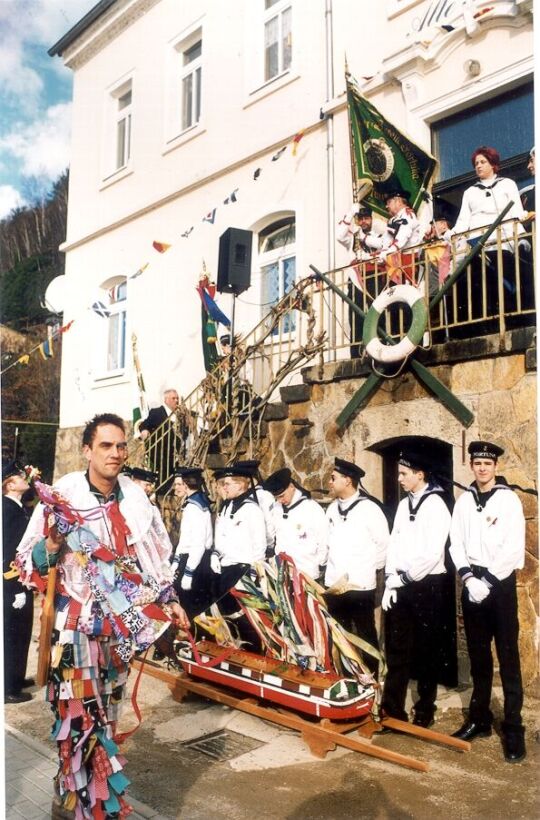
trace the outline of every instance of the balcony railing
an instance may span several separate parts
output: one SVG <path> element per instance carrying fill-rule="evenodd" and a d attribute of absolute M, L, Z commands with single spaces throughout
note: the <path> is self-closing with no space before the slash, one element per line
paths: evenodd
<path fill-rule="evenodd" d="M 175 426 L 169 420 L 146 440 L 145 463 L 160 473 L 160 489 L 166 487 L 175 463 L 205 464 L 209 453 L 220 453 L 227 463 L 247 450 L 250 456 L 256 455 L 265 432 L 264 414 L 267 404 L 278 395 L 278 387 L 286 380 L 300 380 L 300 368 L 318 355 L 321 365 L 327 360 L 363 356 L 363 319 L 327 285 L 311 275 L 302 280 L 247 334 L 238 342 L 229 356 L 223 357 L 181 405 Z M 420 288 L 428 306 L 429 320 L 424 345 L 494 333 L 504 334 L 507 329 L 535 325 L 535 238 L 534 221 L 523 227 L 517 220 L 507 220 L 499 225 L 483 248 L 433 309 L 429 310 L 430 303 L 476 241 L 478 231 L 454 237 L 450 243 L 433 241 L 392 256 L 383 265 L 375 261 L 362 262 L 326 273 L 332 282 L 367 314 L 374 299 L 390 284 L 410 283 Z M 383 314 L 379 326 L 395 339 L 402 338 L 411 322 L 408 306 L 395 305 Z"/>

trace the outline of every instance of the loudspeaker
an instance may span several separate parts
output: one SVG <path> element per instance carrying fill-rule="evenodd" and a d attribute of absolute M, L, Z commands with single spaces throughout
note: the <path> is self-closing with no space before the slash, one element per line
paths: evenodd
<path fill-rule="evenodd" d="M 231 293 L 238 295 L 250 287 L 252 240 L 252 231 L 235 228 L 229 228 L 221 235 L 219 243 L 219 251 L 217 285 L 217 290 L 221 293 Z"/>

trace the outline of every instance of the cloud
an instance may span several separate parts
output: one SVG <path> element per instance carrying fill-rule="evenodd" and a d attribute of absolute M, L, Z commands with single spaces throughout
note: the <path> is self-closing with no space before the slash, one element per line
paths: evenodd
<path fill-rule="evenodd" d="M 19 162 L 20 176 L 44 178 L 51 181 L 60 175 L 69 164 L 71 113 L 71 103 L 59 103 L 48 108 L 42 117 L 26 124 L 21 122 L 15 124 L 8 133 L 0 137 L 0 151 L 10 154 Z"/>
<path fill-rule="evenodd" d="M 19 192 L 12 185 L 0 185 L 0 219 L 2 219 L 8 215 L 13 209 L 24 205 L 25 204 Z"/>

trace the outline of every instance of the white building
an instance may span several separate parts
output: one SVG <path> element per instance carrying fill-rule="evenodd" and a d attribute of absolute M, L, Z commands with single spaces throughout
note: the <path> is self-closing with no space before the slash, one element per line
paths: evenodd
<path fill-rule="evenodd" d="M 219 236 L 230 226 L 253 231 L 252 285 L 237 301 L 236 328 L 245 333 L 267 312 L 270 303 L 314 264 L 323 271 L 345 263 L 347 254 L 335 244 L 335 225 L 352 200 L 349 140 L 345 95 L 344 60 L 373 104 L 440 159 L 435 191 L 455 205 L 472 177 L 470 154 L 480 144 L 495 145 L 505 160 L 502 171 L 520 181 L 526 178 L 526 158 L 533 141 L 532 87 L 533 71 L 532 0 L 469 0 L 103 0 L 49 51 L 61 56 L 74 73 L 72 146 L 66 260 L 65 321 L 76 320 L 63 345 L 59 454 L 68 447 L 71 431 L 97 412 L 112 411 L 130 419 L 135 398 L 130 339 L 135 331 L 150 404 L 160 404 L 162 390 L 172 386 L 185 396 L 204 377 L 197 282 L 203 265 L 216 277 Z M 98 299 L 107 305 L 112 315 L 103 319 L 90 309 Z M 230 315 L 230 296 L 221 296 L 218 304 Z M 153 249 L 153 241 L 171 244 L 164 254 Z M 293 154 L 293 137 L 302 134 Z"/>

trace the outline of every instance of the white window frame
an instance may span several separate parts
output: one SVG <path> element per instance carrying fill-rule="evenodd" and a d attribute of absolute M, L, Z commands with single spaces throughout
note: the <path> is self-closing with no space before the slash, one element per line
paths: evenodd
<path fill-rule="evenodd" d="M 115 277 L 101 284 L 99 299 L 105 306 L 109 312 L 109 316 L 105 318 L 96 314 L 92 329 L 95 347 L 95 357 L 94 380 L 99 381 L 115 379 L 122 376 L 127 372 L 129 363 L 128 338 L 128 286 L 126 277 Z M 118 301 L 111 303 L 109 293 L 112 287 L 125 286 L 125 297 Z M 110 358 L 112 336 L 116 336 L 115 367 L 111 366 Z M 119 335 L 113 327 L 120 322 L 121 333 Z"/>
<path fill-rule="evenodd" d="M 279 292 L 278 301 L 282 299 L 285 294 L 284 286 L 285 270 L 285 261 L 295 258 L 295 284 L 297 280 L 298 262 L 296 231 L 296 216 L 292 214 L 287 218 L 293 220 L 295 236 L 293 241 L 269 251 L 260 250 L 258 254 L 258 265 L 260 278 L 261 296 L 261 318 L 269 313 L 271 305 L 266 303 L 266 296 L 265 269 L 272 265 L 278 264 L 278 286 Z M 267 234 L 261 239 L 260 233 L 281 220 L 275 217 L 266 227 L 259 232 L 259 244 L 268 241 L 269 238 L 286 229 L 284 225 Z M 292 314 L 292 327 L 287 331 L 283 331 L 282 336 L 294 336 L 297 324 L 294 314 Z"/>
<path fill-rule="evenodd" d="M 132 114 L 132 109 L 133 93 L 131 85 L 122 93 L 116 96 L 117 107 L 116 116 L 116 152 L 115 171 L 123 170 L 129 163 L 131 156 Z M 120 102 L 129 96 L 129 102 L 122 106 Z"/>
<path fill-rule="evenodd" d="M 262 83 L 269 83 L 286 74 L 291 71 L 294 53 L 293 48 L 293 5 L 292 0 L 276 0 L 267 8 L 265 8 L 267 0 L 260 0 L 263 8 L 262 27 L 262 60 L 261 73 Z M 277 70 L 272 74 L 267 75 L 267 55 L 266 36 L 267 28 L 272 21 L 277 18 L 278 35 L 277 39 L 278 59 Z M 284 40 L 283 33 L 284 18 L 286 14 L 290 16 L 288 37 L 290 38 L 290 56 L 286 65 L 283 45 Z"/>
<path fill-rule="evenodd" d="M 103 157 L 102 188 L 131 173 L 133 169 L 134 102 L 134 90 L 133 73 L 122 77 L 106 90 L 103 142 Z M 123 138 L 123 163 L 119 163 L 118 158 L 119 132 L 122 123 L 127 123 Z M 128 105 L 120 108 L 120 101 L 127 93 L 131 93 L 131 99 Z"/>
<path fill-rule="evenodd" d="M 165 151 L 203 132 L 204 90 L 204 34 L 201 19 L 171 40 L 169 44 L 166 72 L 167 80 L 165 114 L 165 131 L 164 135 Z M 195 93 L 193 97 L 191 109 L 191 121 L 186 123 L 184 119 L 184 106 L 185 82 L 189 76 L 195 78 Z M 197 43 L 201 43 L 201 54 L 184 65 L 184 57 Z M 199 103 L 197 111 L 197 96 Z"/>

